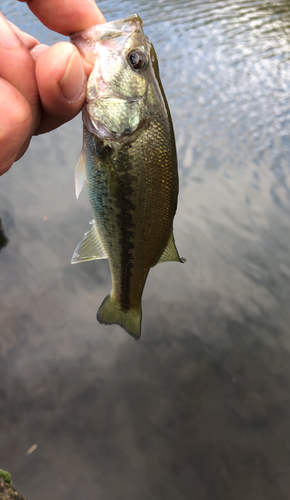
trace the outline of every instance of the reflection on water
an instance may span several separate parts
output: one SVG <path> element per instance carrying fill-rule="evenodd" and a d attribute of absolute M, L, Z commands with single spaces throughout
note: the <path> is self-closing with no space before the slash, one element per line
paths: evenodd
<path fill-rule="evenodd" d="M 137 344 L 118 327 L 101 327 L 94 318 L 98 305 L 110 289 L 110 272 L 105 260 L 70 266 L 71 254 L 93 217 L 85 194 L 75 201 L 73 171 L 81 146 L 81 124 L 80 117 L 56 132 L 35 139 L 26 155 L 0 180 L 0 213 L 10 244 L 0 252 L 0 323 L 1 327 L 0 398 L 0 466 L 13 474 L 17 487 L 31 500 L 45 499 L 171 500 L 192 499 L 201 500 L 283 500 L 290 498 L 289 414 L 290 410 L 290 176 L 289 172 L 290 8 L 289 1 L 142 1 L 126 0 L 120 4 L 111 0 L 98 3 L 109 21 L 138 11 L 144 21 L 144 28 L 158 52 L 162 78 L 174 119 L 180 170 L 180 199 L 174 230 L 178 247 L 188 260 L 184 266 L 165 264 L 153 268 L 146 285 L 143 303 L 143 334 Z M 58 35 L 48 33 L 28 11 L 26 5 L 5 0 L 0 6 L 12 21 L 48 43 L 59 39 Z M 24 454 L 34 444 L 39 445 L 32 454 Z"/>

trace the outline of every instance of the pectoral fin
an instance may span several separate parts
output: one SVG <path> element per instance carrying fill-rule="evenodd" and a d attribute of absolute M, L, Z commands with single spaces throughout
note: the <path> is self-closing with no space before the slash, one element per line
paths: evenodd
<path fill-rule="evenodd" d="M 75 171 L 75 184 L 76 198 L 78 199 L 86 180 L 86 169 L 85 158 L 84 154 L 82 150 L 77 163 Z"/>
<path fill-rule="evenodd" d="M 71 263 L 74 264 L 81 262 L 108 258 L 107 256 L 100 239 L 95 221 L 94 220 L 89 223 L 92 224 L 92 228 L 85 234 L 83 239 L 78 245 L 75 250 L 72 258 Z"/>
<path fill-rule="evenodd" d="M 181 257 L 180 257 L 176 247 L 174 239 L 173 232 L 171 232 L 167 245 L 165 249 L 158 262 L 158 264 L 163 262 L 174 261 L 175 261 L 183 263 L 187 260 Z"/>

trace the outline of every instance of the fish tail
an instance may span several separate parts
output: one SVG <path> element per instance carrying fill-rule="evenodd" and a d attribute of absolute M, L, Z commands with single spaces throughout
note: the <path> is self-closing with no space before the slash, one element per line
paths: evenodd
<path fill-rule="evenodd" d="M 137 308 L 129 308 L 116 301 L 110 294 L 106 296 L 97 313 L 97 318 L 100 323 L 108 325 L 111 324 L 117 324 L 127 331 L 136 340 L 140 339 L 141 331 L 141 320 L 142 316 L 141 305 Z"/>

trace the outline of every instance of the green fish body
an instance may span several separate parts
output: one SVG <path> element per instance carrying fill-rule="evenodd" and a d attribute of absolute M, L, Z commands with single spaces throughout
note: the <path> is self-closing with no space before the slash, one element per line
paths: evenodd
<path fill-rule="evenodd" d="M 72 258 L 72 263 L 108 258 L 112 277 L 112 291 L 104 300 L 96 315 L 101 324 L 118 324 L 136 339 L 140 338 L 141 326 L 141 298 L 149 270 L 159 262 L 172 261 L 184 262 L 176 250 L 173 234 L 173 219 L 176 211 L 178 191 L 178 177 L 176 151 L 173 128 L 169 110 L 159 76 L 157 58 L 153 46 L 143 32 L 141 19 L 135 14 L 128 18 L 96 26 L 72 36 L 72 41 L 87 59 L 94 62 L 94 68 L 89 78 L 87 90 L 87 102 L 83 110 L 84 131 L 82 152 L 76 170 L 76 191 L 78 196 L 85 181 L 94 214 L 91 229 L 77 247 Z"/>

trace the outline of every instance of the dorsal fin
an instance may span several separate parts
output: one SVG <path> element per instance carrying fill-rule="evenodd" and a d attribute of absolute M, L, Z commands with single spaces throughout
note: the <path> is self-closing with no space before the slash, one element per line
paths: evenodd
<path fill-rule="evenodd" d="M 158 264 L 164 262 L 175 261 L 183 263 L 187 260 L 181 257 L 180 257 L 176 247 L 174 238 L 173 234 L 173 230 L 171 233 L 166 247 L 158 262 Z"/>

